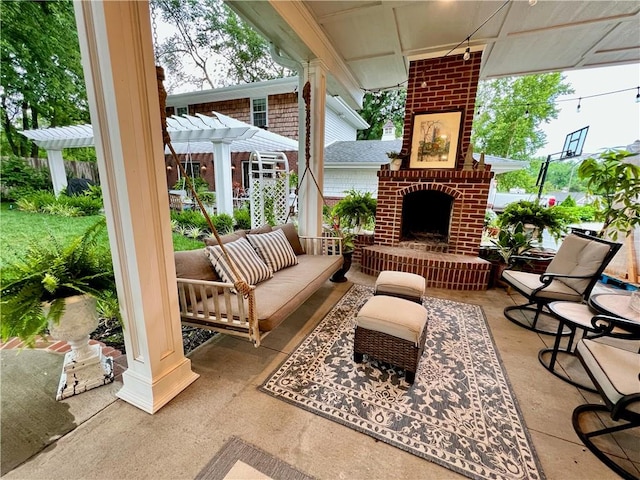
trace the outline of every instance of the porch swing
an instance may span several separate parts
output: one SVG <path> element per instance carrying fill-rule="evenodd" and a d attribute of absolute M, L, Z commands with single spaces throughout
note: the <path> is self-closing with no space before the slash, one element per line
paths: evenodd
<path fill-rule="evenodd" d="M 163 85 L 164 73 L 162 67 L 156 66 L 163 143 L 169 150 L 180 171 L 195 202 L 205 218 L 219 248 L 233 282 L 226 282 L 211 276 L 212 267 L 203 249 L 189 252 L 176 252 L 176 272 L 178 273 L 178 257 L 189 256 L 189 278 L 177 278 L 178 296 L 182 324 L 249 339 L 258 348 L 260 341 L 301 305 L 341 267 L 343 262 L 341 237 L 299 237 L 292 223 L 281 226 L 296 255 L 295 265 L 275 271 L 272 278 L 255 285 L 250 284 L 242 274 L 237 262 L 245 260 L 230 252 L 231 242 L 225 246 L 226 240 L 220 236 L 175 151 L 166 124 L 166 92 Z M 305 99 L 307 122 L 306 145 L 306 165 L 303 177 L 308 171 L 319 188 L 310 168 L 309 128 L 310 120 L 310 85 L 307 81 L 303 94 Z"/>

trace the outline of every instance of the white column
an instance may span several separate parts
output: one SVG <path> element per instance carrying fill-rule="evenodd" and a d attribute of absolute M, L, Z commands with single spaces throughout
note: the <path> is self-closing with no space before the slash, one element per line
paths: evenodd
<path fill-rule="evenodd" d="M 54 193 L 57 196 L 66 189 L 68 183 L 61 150 L 47 150 L 48 165 L 50 172 Z"/>
<path fill-rule="evenodd" d="M 323 177 L 324 162 L 323 158 L 325 131 L 326 77 L 327 70 L 321 60 L 312 60 L 305 68 L 304 78 L 308 78 L 311 85 L 311 94 L 310 109 L 311 115 L 310 138 L 311 142 L 310 147 L 310 168 L 317 182 L 317 187 L 308 171 L 299 189 L 299 229 L 302 235 L 318 236 L 322 230 L 322 208 L 323 204 L 321 193 L 324 184 Z M 305 137 L 299 139 L 299 165 L 305 165 Z M 300 176 L 304 170 L 304 167 L 299 167 Z"/>
<path fill-rule="evenodd" d="M 217 214 L 225 213 L 233 216 L 233 196 L 230 142 L 213 142 L 213 158 L 216 198 Z"/>
<path fill-rule="evenodd" d="M 75 1 L 75 10 L 99 168 L 121 312 L 123 316 L 128 368 L 123 377 L 124 385 L 117 396 L 149 413 L 154 413 L 199 377 L 191 371 L 190 360 L 184 357 L 177 294 L 160 124 L 159 105 L 151 37 L 148 2 L 101 2 Z"/>

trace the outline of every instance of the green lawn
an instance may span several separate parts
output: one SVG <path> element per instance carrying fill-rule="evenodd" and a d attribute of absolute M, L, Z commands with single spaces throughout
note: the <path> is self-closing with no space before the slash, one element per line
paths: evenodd
<path fill-rule="evenodd" d="M 63 242 L 79 235 L 86 229 L 97 222 L 102 217 L 98 216 L 78 217 L 64 217 L 46 214 L 23 212 L 16 209 L 14 204 L 3 202 L 0 206 L 0 268 L 16 260 L 24 252 L 31 241 L 37 241 L 47 238 L 51 234 Z M 189 250 L 203 247 L 203 243 L 174 233 L 173 238 L 174 251 Z M 105 233 L 103 243 L 108 249 L 108 238 Z"/>

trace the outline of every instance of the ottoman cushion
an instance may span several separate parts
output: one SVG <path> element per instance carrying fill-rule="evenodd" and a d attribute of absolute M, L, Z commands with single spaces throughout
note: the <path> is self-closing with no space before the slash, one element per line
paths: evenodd
<path fill-rule="evenodd" d="M 392 271 L 381 271 L 377 278 L 375 286 L 375 295 L 385 295 L 398 296 L 406 298 L 414 298 L 419 299 L 425 294 L 425 281 L 424 277 L 412 273 Z"/>
<path fill-rule="evenodd" d="M 427 311 L 422 305 L 399 298 L 382 295 L 378 295 L 370 298 L 360 310 L 356 318 L 356 323 L 358 327 L 383 333 L 418 344 L 427 321 Z"/>

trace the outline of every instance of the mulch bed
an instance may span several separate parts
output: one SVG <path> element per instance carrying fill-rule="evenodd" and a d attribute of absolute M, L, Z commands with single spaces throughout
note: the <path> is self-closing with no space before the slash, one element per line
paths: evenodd
<path fill-rule="evenodd" d="M 92 339 L 103 342 L 104 344 L 120 351 L 125 355 L 126 352 L 122 327 L 117 319 L 101 319 L 98 327 L 90 336 Z M 182 331 L 184 351 L 185 355 L 188 354 L 196 348 L 213 337 L 216 333 L 208 330 L 191 327 L 182 326 Z"/>

